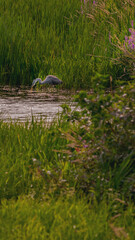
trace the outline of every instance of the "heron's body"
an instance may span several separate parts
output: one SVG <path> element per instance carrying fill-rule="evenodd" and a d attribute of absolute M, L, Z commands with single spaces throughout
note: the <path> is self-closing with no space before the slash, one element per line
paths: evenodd
<path fill-rule="evenodd" d="M 34 79 L 32 83 L 32 87 L 35 86 L 38 81 L 40 85 L 48 84 L 53 85 L 57 85 L 62 84 L 62 81 L 55 76 L 51 75 L 48 75 L 43 81 L 39 78 Z"/>

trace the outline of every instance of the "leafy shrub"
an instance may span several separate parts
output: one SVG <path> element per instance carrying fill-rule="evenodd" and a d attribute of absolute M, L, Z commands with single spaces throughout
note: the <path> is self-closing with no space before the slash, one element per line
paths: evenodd
<path fill-rule="evenodd" d="M 129 192 L 133 196 L 135 189 L 135 135 L 134 129 L 135 119 L 134 84 L 128 86 L 122 87 L 111 93 L 100 92 L 100 94 L 92 94 L 88 95 L 86 92 L 82 91 L 77 95 L 76 94 L 75 99 L 78 103 L 79 107 L 83 110 L 78 112 L 79 117 L 73 119 L 74 113 L 68 113 L 68 118 L 72 123 L 72 129 L 74 129 L 74 134 L 71 130 L 71 135 L 74 139 L 69 139 L 69 136 L 65 135 L 73 144 L 66 146 L 73 149 L 74 155 L 72 155 L 72 162 L 78 164 L 80 173 L 78 176 L 79 188 L 82 187 L 87 193 L 93 189 L 99 194 L 104 193 L 105 189 L 113 188 L 116 191 L 126 194 Z"/>

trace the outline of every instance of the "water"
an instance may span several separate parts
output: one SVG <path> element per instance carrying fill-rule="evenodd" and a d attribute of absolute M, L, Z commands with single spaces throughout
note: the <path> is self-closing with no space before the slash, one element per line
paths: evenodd
<path fill-rule="evenodd" d="M 1 88 L 0 89 L 0 119 L 4 120 L 6 122 L 11 121 L 9 120 L 23 122 L 27 120 L 31 120 L 33 115 L 38 121 L 42 116 L 43 120 L 44 118 L 48 121 L 52 121 L 52 119 L 56 116 L 59 111 L 59 114 L 62 110 L 61 105 L 64 103 L 70 104 L 72 100 L 71 99 L 71 95 L 69 92 L 65 91 L 61 91 L 54 88 L 48 89 L 43 90 L 39 92 L 35 91 L 31 91 L 27 88 L 23 89 L 19 88 L 10 88 L 6 86 L 7 87 Z"/>

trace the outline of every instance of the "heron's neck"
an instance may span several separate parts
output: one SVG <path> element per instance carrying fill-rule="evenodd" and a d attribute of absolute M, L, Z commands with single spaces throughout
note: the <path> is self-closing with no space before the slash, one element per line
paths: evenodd
<path fill-rule="evenodd" d="M 42 81 L 39 77 L 38 81 L 40 85 L 42 85 Z"/>

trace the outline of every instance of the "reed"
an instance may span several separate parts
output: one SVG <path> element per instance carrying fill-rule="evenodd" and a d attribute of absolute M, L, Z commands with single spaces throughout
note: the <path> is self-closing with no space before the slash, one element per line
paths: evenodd
<path fill-rule="evenodd" d="M 113 45 L 118 45 L 114 36 L 117 36 L 121 43 L 124 41 L 125 35 L 129 35 L 128 30 L 131 25 L 131 21 L 134 20 L 134 2 L 124 0 L 118 3 L 118 1 L 97 1 L 93 4 L 89 1 L 85 1 L 82 5 L 81 1 L 76 0 L 72 1 L 59 1 L 53 0 L 49 1 L 33 0 L 28 0 L 27 2 L 17 1 L 12 2 L 11 0 L 6 1 L 2 0 L 0 4 L 1 13 L 0 18 L 0 32 L 1 36 L 0 43 L 0 84 L 20 85 L 31 85 L 32 80 L 37 77 L 44 77 L 49 74 L 53 74 L 64 80 L 64 88 L 89 88 L 93 87 L 93 82 L 92 77 L 99 73 L 102 75 L 99 80 L 95 80 L 103 85 L 102 80 L 102 76 L 108 74 L 105 86 L 109 86 L 110 82 L 109 77 L 112 76 L 114 85 L 116 80 L 123 74 L 124 68 L 122 64 L 114 64 L 113 60 L 117 59 L 120 49 Z M 111 36 L 112 42 L 109 41 Z M 83 13 L 81 9 L 81 5 L 83 10 Z"/>

